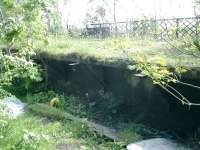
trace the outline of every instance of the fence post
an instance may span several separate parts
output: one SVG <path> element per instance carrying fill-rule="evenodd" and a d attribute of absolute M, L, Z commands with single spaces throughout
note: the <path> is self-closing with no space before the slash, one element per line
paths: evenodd
<path fill-rule="evenodd" d="M 157 39 L 157 21 L 158 20 L 154 19 L 154 38 Z"/>
<path fill-rule="evenodd" d="M 196 37 L 200 36 L 199 35 L 199 30 L 198 32 L 199 24 L 199 17 L 194 18 L 196 19 L 196 23 L 195 28 Z"/>
<path fill-rule="evenodd" d="M 100 29 L 99 38 L 102 38 L 103 37 L 102 32 L 102 27 L 101 22 L 99 25 Z"/>
<path fill-rule="evenodd" d="M 128 22 L 126 22 L 126 35 L 129 36 L 128 26 Z"/>
<path fill-rule="evenodd" d="M 177 17 L 176 22 L 176 38 L 179 38 L 179 19 Z"/>

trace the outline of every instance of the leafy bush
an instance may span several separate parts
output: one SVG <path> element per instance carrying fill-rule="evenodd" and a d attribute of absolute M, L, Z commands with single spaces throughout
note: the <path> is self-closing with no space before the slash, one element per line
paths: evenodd
<path fill-rule="evenodd" d="M 120 112 L 122 102 L 124 102 L 121 99 L 114 97 L 112 93 L 106 92 L 108 93 L 104 93 L 101 89 L 96 95 L 93 101 L 88 102 L 87 100 L 85 103 L 81 102 L 85 107 L 86 105 L 87 110 L 87 114 L 90 119 L 98 120 L 99 121 L 105 124 L 109 125 L 113 123 L 122 119 L 122 118 L 118 117 L 120 116 L 119 112 Z"/>
<path fill-rule="evenodd" d="M 49 91 L 45 92 L 41 92 L 33 94 L 30 94 L 26 96 L 25 100 L 29 103 L 46 103 L 50 105 L 54 105 L 54 102 L 58 103 L 56 105 L 58 106 L 55 106 L 61 109 L 61 110 L 65 110 L 65 111 L 74 115 L 76 115 L 80 117 L 86 117 L 87 115 L 87 109 L 86 105 L 80 103 L 80 101 L 81 101 L 79 97 L 71 96 L 69 96 L 61 95 L 53 91 Z"/>
<path fill-rule="evenodd" d="M 78 97 L 74 96 L 63 96 L 62 95 L 63 99 L 62 103 L 59 108 L 66 111 L 67 112 L 80 117 L 87 117 L 88 110 L 87 105 L 86 105 L 83 103 L 80 102 L 84 100 L 82 100 Z"/>
<path fill-rule="evenodd" d="M 1 68 L 0 77 L 0 86 L 11 85 L 12 85 L 13 80 L 18 78 L 19 80 L 20 78 L 26 80 L 26 84 L 25 86 L 27 89 L 31 81 L 40 81 L 42 80 L 40 72 L 38 67 L 35 63 L 30 60 L 29 61 L 22 57 L 23 58 L 15 56 L 3 55 L 1 51 L 0 54 L 0 64 Z"/>
<path fill-rule="evenodd" d="M 46 92 L 41 92 L 34 94 L 30 94 L 26 96 L 25 100 L 29 103 L 45 103 L 49 105 L 53 104 L 56 100 L 57 105 L 56 107 L 69 113 L 79 117 L 84 118 L 96 119 L 100 121 L 107 122 L 111 122 L 115 120 L 112 118 L 118 118 L 119 121 L 120 119 L 118 114 L 119 112 L 120 106 L 122 102 L 120 99 L 116 99 L 111 93 L 104 93 L 100 91 L 95 99 L 95 101 L 89 102 L 79 97 L 71 95 L 67 96 L 60 94 L 57 93 L 53 91 L 50 91 Z"/>
<path fill-rule="evenodd" d="M 2 99 L 6 97 L 12 97 L 13 95 L 7 91 L 1 88 L 0 89 L 0 99 Z"/>
<path fill-rule="evenodd" d="M 25 99 L 27 101 L 25 102 L 32 103 L 49 103 L 51 99 L 55 98 L 53 97 L 58 97 L 60 96 L 56 93 L 52 91 L 49 91 L 45 92 L 41 92 L 33 94 L 28 94 Z"/>
<path fill-rule="evenodd" d="M 0 70 L 1 68 L 0 77 L 0 88 L 9 89 L 13 84 L 19 85 L 23 85 L 22 89 L 28 93 L 30 85 L 34 82 L 37 82 L 42 80 L 40 72 L 39 66 L 30 59 L 35 54 L 34 51 L 37 47 L 37 41 L 45 41 L 46 33 L 46 27 L 42 18 L 42 13 L 46 6 L 48 2 L 44 0 L 38 0 L 32 1 L 26 0 L 18 2 L 14 0 L 4 0 L 0 2 L 0 8 L 2 19 L 0 26 L 0 40 L 5 47 L 4 54 L 0 49 Z M 16 49 L 16 51 L 11 52 L 12 49 Z"/>

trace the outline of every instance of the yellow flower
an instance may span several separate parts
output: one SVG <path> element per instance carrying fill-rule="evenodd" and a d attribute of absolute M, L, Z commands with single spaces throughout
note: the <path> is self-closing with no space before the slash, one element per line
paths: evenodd
<path fill-rule="evenodd" d="M 51 99 L 50 104 L 50 106 L 55 107 L 57 107 L 58 106 L 60 102 L 59 98 L 55 97 L 56 98 Z"/>
<path fill-rule="evenodd" d="M 156 57 L 155 59 L 156 63 L 162 66 L 166 65 L 166 62 L 164 58 L 160 57 Z"/>

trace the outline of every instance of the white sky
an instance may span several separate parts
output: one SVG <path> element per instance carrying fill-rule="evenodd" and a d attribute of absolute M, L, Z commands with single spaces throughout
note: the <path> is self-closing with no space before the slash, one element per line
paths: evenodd
<path fill-rule="evenodd" d="M 193 12 L 193 0 L 118 0 L 117 6 L 116 9 L 116 15 L 117 21 L 124 21 L 132 19 L 140 19 L 145 16 L 148 17 L 166 18 L 181 17 L 192 17 L 194 13 Z M 88 9 L 88 7 L 94 7 L 90 5 L 88 5 L 88 0 L 67 0 L 67 3 L 64 4 L 63 2 L 60 3 L 59 8 L 62 13 L 63 18 L 63 22 L 67 22 L 68 20 L 69 24 L 81 25 L 83 21 L 84 21 L 86 13 Z M 113 20 L 112 13 L 113 15 L 113 0 L 105 0 L 107 3 L 107 9 L 110 9 L 106 12 L 110 15 L 106 16 L 111 23 Z M 102 0 L 94 0 L 96 1 L 95 5 L 103 1 Z"/>

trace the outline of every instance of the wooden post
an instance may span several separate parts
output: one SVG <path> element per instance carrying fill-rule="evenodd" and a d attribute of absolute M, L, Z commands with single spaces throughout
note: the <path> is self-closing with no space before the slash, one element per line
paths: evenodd
<path fill-rule="evenodd" d="M 198 32 L 199 28 L 198 30 L 199 26 L 199 18 L 197 17 L 195 18 L 196 22 L 195 28 L 196 38 L 200 37 L 199 36 L 199 30 Z"/>
<path fill-rule="evenodd" d="M 154 38 L 157 39 L 157 20 L 155 18 L 154 23 Z"/>
<path fill-rule="evenodd" d="M 176 38 L 179 38 L 179 19 L 177 17 L 176 22 Z"/>
<path fill-rule="evenodd" d="M 99 25 L 100 29 L 99 34 L 99 38 L 103 38 L 102 28 L 102 24 L 100 23 Z"/>
<path fill-rule="evenodd" d="M 126 35 L 129 36 L 128 25 L 128 21 L 126 21 Z"/>

